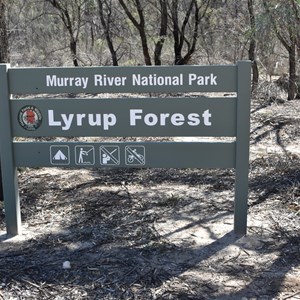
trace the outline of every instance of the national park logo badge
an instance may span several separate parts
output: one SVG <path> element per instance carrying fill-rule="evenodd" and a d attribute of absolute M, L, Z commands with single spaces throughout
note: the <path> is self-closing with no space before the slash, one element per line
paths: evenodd
<path fill-rule="evenodd" d="M 29 131 L 33 131 L 40 127 L 40 126 L 42 122 L 42 115 L 40 111 L 37 107 L 30 105 L 21 108 L 18 114 L 18 119 L 19 123 L 24 129 Z"/>

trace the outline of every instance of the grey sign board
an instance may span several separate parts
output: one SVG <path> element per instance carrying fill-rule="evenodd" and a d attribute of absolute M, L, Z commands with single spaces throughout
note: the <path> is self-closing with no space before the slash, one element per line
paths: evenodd
<path fill-rule="evenodd" d="M 247 225 L 248 174 L 250 117 L 250 78 L 251 62 L 246 61 L 228 66 L 177 66 L 143 67 L 102 67 L 80 68 L 12 68 L 8 65 L 0 64 L 0 128 L 0 147 L 5 207 L 6 224 L 8 234 L 15 235 L 21 233 L 21 221 L 17 174 L 17 167 L 63 167 L 76 168 L 99 167 L 120 168 L 232 168 L 236 169 L 234 231 L 238 234 L 245 234 Z M 82 137 L 92 136 L 99 137 L 131 136 L 150 137 L 174 136 L 235 137 L 235 142 L 141 142 L 97 143 L 71 142 L 65 138 L 63 142 L 40 142 L 23 140 L 29 137 L 61 137 L 66 138 L 71 136 Z M 29 99 L 11 98 L 10 94 L 44 94 L 71 93 L 75 94 L 88 93 L 100 94 L 105 93 L 151 93 L 156 92 L 156 98 L 133 98 L 111 99 L 91 98 L 59 99 L 35 97 Z M 209 97 L 199 96 L 195 98 L 185 97 L 161 98 L 159 93 L 178 93 L 198 92 L 234 92 L 236 97 Z M 23 142 L 16 142 L 14 137 L 22 137 Z"/>
<path fill-rule="evenodd" d="M 59 142 L 61 143 L 49 142 L 38 142 L 32 143 L 22 142 L 14 143 L 14 155 L 16 167 L 37 167 L 42 166 L 46 167 L 63 166 L 73 168 L 80 167 L 104 167 L 106 166 L 128 168 L 132 167 L 155 168 L 235 168 L 235 142 L 149 142 L 145 143 L 137 142 L 133 143 L 127 142 L 105 143 Z"/>
<path fill-rule="evenodd" d="M 236 91 L 236 86 L 237 74 L 235 65 L 230 65 L 226 66 L 163 66 L 131 67 L 118 67 L 118 71 L 113 67 L 97 67 L 75 68 L 18 68 L 10 70 L 8 76 L 11 94 L 39 94 L 46 93 L 50 94 L 63 93 L 134 93 L 163 92 L 167 93 L 174 92 L 195 92 L 199 91 L 208 92 L 218 92 L 216 91 L 229 92 Z"/>
<path fill-rule="evenodd" d="M 201 98 L 171 98 L 157 99 L 149 98 L 127 99 L 75 99 L 31 100 L 11 100 L 12 127 L 13 135 L 21 137 L 46 136 L 164 136 L 236 136 L 236 98 L 218 98 L 210 99 L 202 96 Z M 36 127 L 34 122 L 30 122 L 30 117 L 35 119 Z"/>

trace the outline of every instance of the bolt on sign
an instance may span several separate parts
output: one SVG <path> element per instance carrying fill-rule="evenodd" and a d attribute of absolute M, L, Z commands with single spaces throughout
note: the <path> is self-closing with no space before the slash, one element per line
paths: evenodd
<path fill-rule="evenodd" d="M 161 168 L 235 168 L 235 193 L 234 230 L 237 234 L 245 234 L 247 225 L 248 172 L 249 158 L 250 106 L 250 87 L 251 65 L 250 61 L 242 61 L 234 65 L 198 66 L 111 67 L 57 68 L 11 68 L 6 64 L 0 64 L 0 147 L 7 233 L 11 235 L 21 234 L 21 223 L 17 173 L 17 167 L 59 167 L 80 168 L 84 167 Z M 89 136 L 114 137 L 118 136 L 157 137 L 195 136 L 206 137 L 233 137 L 235 141 L 197 142 L 116 142 L 112 143 L 76 142 L 50 142 L 26 141 L 26 138 L 43 137 L 87 137 Z M 220 92 L 233 93 L 231 97 L 197 97 L 157 98 L 95 99 L 77 98 L 67 99 L 39 98 L 22 99 L 20 95 L 35 95 L 71 93 L 75 94 L 86 93 L 100 94 L 107 93 L 153 93 L 157 94 L 161 93 Z M 15 137 L 23 137 L 22 141 L 16 141 Z"/>

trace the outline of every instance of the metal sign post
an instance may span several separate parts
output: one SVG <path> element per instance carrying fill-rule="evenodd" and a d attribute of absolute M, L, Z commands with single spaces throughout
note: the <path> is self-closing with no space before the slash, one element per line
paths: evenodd
<path fill-rule="evenodd" d="M 237 87 L 237 93 L 238 97 L 237 106 L 237 120 L 236 127 L 237 131 L 236 136 L 236 156 L 235 191 L 234 224 L 234 231 L 238 234 L 246 234 L 247 226 L 248 189 L 249 158 L 249 147 L 250 125 L 250 104 L 251 86 L 250 88 L 251 76 L 250 65 L 246 63 L 239 63 L 237 66 L 238 70 Z"/>
<path fill-rule="evenodd" d="M 0 64 L 0 126 L 1 130 L 0 137 L 0 144 L 1 164 L 2 178 L 4 202 L 7 233 L 11 235 L 16 235 L 21 234 L 21 222 L 20 205 L 17 175 L 17 170 L 14 163 L 13 140 L 11 124 L 10 105 L 10 98 L 8 84 L 8 78 L 7 74 L 9 66 L 10 65 Z"/>
<path fill-rule="evenodd" d="M 16 167 L 63 167 L 80 168 L 84 167 L 165 168 L 236 168 L 234 231 L 238 234 L 246 234 L 247 220 L 250 108 L 250 81 L 251 63 L 246 60 L 235 65 L 220 66 L 106 67 L 80 68 L 11 68 L 7 65 L 0 65 L 0 89 L 1 119 L 0 146 L 7 232 L 12 235 L 20 234 L 21 227 Z M 166 98 L 86 99 L 11 99 L 10 94 L 15 94 L 106 93 L 148 93 L 151 92 L 161 93 L 180 92 L 232 92 L 237 96 L 227 97 Z M 108 137 L 125 136 L 154 137 L 171 136 L 235 137 L 236 141 L 196 142 L 120 142 L 112 143 L 58 142 L 15 142 L 13 137 L 71 137 L 97 136 Z"/>

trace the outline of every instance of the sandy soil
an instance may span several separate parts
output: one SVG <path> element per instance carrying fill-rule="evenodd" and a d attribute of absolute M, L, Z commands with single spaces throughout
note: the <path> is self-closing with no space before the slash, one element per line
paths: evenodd
<path fill-rule="evenodd" d="M 24 235 L 11 238 L 6 238 L 3 209 L 0 214 L 1 227 L 0 238 L 0 299 L 185 299 L 300 299 L 300 125 L 300 108 L 299 99 L 278 104 L 254 101 L 252 105 L 249 190 L 248 234 L 241 238 L 233 234 L 234 170 L 162 169 L 87 169 L 72 170 L 52 168 L 22 169 L 19 174 Z"/>

